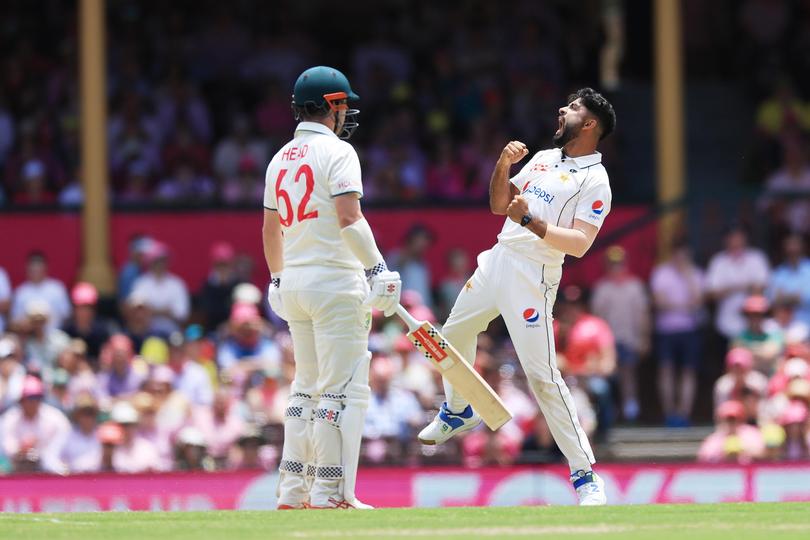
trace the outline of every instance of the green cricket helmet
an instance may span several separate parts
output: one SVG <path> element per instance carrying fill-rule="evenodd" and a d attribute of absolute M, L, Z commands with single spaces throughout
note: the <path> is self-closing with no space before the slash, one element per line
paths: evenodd
<path fill-rule="evenodd" d="M 358 100 L 359 96 L 352 90 L 349 82 L 345 75 L 337 69 L 325 66 L 316 66 L 306 70 L 299 76 L 294 85 L 293 102 L 293 108 L 296 120 L 301 120 L 304 114 L 311 116 L 323 116 L 345 110 L 345 119 L 342 127 L 336 134 L 343 139 L 348 139 L 359 125 L 355 118 L 359 111 L 358 109 L 349 109 L 347 102 Z"/>

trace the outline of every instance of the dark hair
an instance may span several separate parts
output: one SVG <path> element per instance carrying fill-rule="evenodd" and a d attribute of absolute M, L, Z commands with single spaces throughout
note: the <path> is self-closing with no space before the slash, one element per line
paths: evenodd
<path fill-rule="evenodd" d="M 614 131 L 616 123 L 616 115 L 613 107 L 602 94 L 601 94 L 589 87 L 579 89 L 568 97 L 568 104 L 580 98 L 586 108 L 596 117 L 601 130 L 600 141 Z"/>
<path fill-rule="evenodd" d="M 27 262 L 31 263 L 32 262 L 39 262 L 46 263 L 46 257 L 43 251 L 39 250 L 34 250 L 28 253 Z"/>

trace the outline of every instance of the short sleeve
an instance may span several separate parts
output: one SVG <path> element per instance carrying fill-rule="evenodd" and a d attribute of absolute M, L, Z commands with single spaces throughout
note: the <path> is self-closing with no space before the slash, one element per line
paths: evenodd
<path fill-rule="evenodd" d="M 265 185 L 263 204 L 264 208 L 270 210 L 277 210 L 277 203 L 275 195 L 275 190 L 274 181 L 271 176 L 272 174 L 272 163 L 268 167 L 266 172 Z"/>
<path fill-rule="evenodd" d="M 612 197 L 610 187 L 606 178 L 604 181 L 586 182 L 586 186 L 581 193 L 575 211 L 574 218 L 596 226 L 597 228 L 601 227 L 610 211 Z"/>
<path fill-rule="evenodd" d="M 343 143 L 339 152 L 332 162 L 329 173 L 328 183 L 330 196 L 334 197 L 349 193 L 356 193 L 362 197 L 363 193 L 361 170 L 359 159 L 356 152 L 353 147 L 347 143 Z"/>
<path fill-rule="evenodd" d="M 540 160 L 543 155 L 543 151 L 536 153 L 521 169 L 516 175 L 510 178 L 510 182 L 517 187 L 519 191 L 523 192 L 529 174 Z"/>

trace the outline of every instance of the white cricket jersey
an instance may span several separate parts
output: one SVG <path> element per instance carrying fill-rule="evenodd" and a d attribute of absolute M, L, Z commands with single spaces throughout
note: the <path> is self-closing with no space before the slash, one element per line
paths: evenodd
<path fill-rule="evenodd" d="M 312 122 L 301 122 L 297 127 L 293 139 L 277 152 L 267 168 L 264 207 L 278 212 L 284 237 L 284 268 L 299 266 L 327 266 L 363 270 L 362 265 L 342 240 L 336 209 L 333 200 L 335 196 L 353 192 L 362 197 L 361 169 L 357 153 L 350 144 L 340 139 L 323 124 Z"/>
<path fill-rule="evenodd" d="M 607 173 L 601 162 L 600 152 L 575 158 L 563 155 L 561 149 L 550 149 L 538 152 L 532 158 L 511 181 L 527 201 L 530 214 L 551 224 L 571 228 L 575 218 L 600 227 L 611 209 L 611 192 Z M 540 263 L 555 266 L 562 265 L 565 254 L 549 245 L 535 234 L 507 217 L 504 226 L 498 236 L 498 242 Z"/>

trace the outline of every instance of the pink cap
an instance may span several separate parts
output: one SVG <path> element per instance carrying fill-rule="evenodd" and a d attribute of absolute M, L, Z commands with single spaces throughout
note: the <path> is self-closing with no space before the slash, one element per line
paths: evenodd
<path fill-rule="evenodd" d="M 753 366 L 754 359 L 751 351 L 742 347 L 734 347 L 727 352 L 726 359 L 726 365 L 730 368 L 736 366 L 742 367 L 750 370 Z"/>
<path fill-rule="evenodd" d="M 763 314 L 767 312 L 769 308 L 769 302 L 764 296 L 758 295 L 752 295 L 747 298 L 744 303 L 742 309 L 743 313 L 750 313 Z"/>
<path fill-rule="evenodd" d="M 405 334 L 401 335 L 395 340 L 394 347 L 395 352 L 400 352 L 398 353 L 406 352 L 410 352 L 416 349 L 413 344 Z"/>
<path fill-rule="evenodd" d="M 71 298 L 74 305 L 96 305 L 98 298 L 98 292 L 93 284 L 86 282 L 78 282 L 73 288 L 71 292 Z"/>
<path fill-rule="evenodd" d="M 153 368 L 148 379 L 152 382 L 168 384 L 173 384 L 175 377 L 174 372 L 168 366 L 164 365 L 157 365 L 153 367 Z"/>
<path fill-rule="evenodd" d="M 169 247 L 165 243 L 155 240 L 148 247 L 144 255 L 145 261 L 149 264 L 157 260 L 165 258 L 169 256 Z"/>
<path fill-rule="evenodd" d="M 731 400 L 722 403 L 717 409 L 717 417 L 722 420 L 730 418 L 734 418 L 741 421 L 745 419 L 745 408 L 742 402 L 735 400 Z"/>
<path fill-rule="evenodd" d="M 416 306 L 424 305 L 424 301 L 421 294 L 417 291 L 408 289 L 410 290 L 403 290 L 401 294 L 401 303 L 405 308 L 410 309 Z"/>
<path fill-rule="evenodd" d="M 115 334 L 110 337 L 107 343 L 111 349 L 124 349 L 130 356 L 134 355 L 134 347 L 131 339 L 127 336 L 123 334 Z"/>
<path fill-rule="evenodd" d="M 27 375 L 24 380 L 21 396 L 21 399 L 33 397 L 40 397 L 44 396 L 44 385 L 40 379 L 31 375 Z"/>
<path fill-rule="evenodd" d="M 435 316 L 431 310 L 427 306 L 423 305 L 418 305 L 411 308 L 410 312 L 413 317 L 420 321 L 436 322 Z"/>
<path fill-rule="evenodd" d="M 228 262 L 234 259 L 235 253 L 234 249 L 231 244 L 224 242 L 217 242 L 211 247 L 210 254 L 211 260 L 214 262 Z"/>
<path fill-rule="evenodd" d="M 98 427 L 97 434 L 98 440 L 103 444 L 120 445 L 123 441 L 123 429 L 119 424 L 112 422 L 105 422 Z"/>
<path fill-rule="evenodd" d="M 260 315 L 257 308 L 254 304 L 244 303 L 235 303 L 231 311 L 230 320 L 235 324 L 241 324 L 247 322 L 253 322 L 260 319 Z"/>

